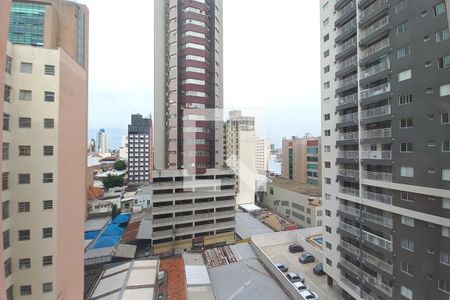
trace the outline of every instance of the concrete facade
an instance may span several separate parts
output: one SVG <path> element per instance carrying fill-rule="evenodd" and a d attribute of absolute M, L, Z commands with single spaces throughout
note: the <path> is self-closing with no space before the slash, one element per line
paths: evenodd
<path fill-rule="evenodd" d="M 128 125 L 128 182 L 132 185 L 137 185 L 151 182 L 151 174 L 153 166 L 153 151 L 152 130 L 153 128 L 151 116 L 148 118 L 143 118 L 141 115 L 137 114 L 131 116 L 131 124 Z"/>
<path fill-rule="evenodd" d="M 266 138 L 263 138 L 255 137 L 254 142 L 255 164 L 254 162 L 255 168 L 255 172 L 258 174 L 262 175 L 266 175 L 268 171 L 268 165 L 270 158 L 270 140 Z"/>
<path fill-rule="evenodd" d="M 409 1 L 363 0 L 359 1 L 341 0 L 335 2 L 322 0 L 321 4 L 322 72 L 322 158 L 327 167 L 323 169 L 323 195 L 325 212 L 324 253 L 327 262 L 324 266 L 326 273 L 345 290 L 343 296 L 349 299 L 447 299 L 450 292 L 449 271 L 450 183 L 448 161 L 448 127 L 450 68 L 446 62 L 450 47 L 447 9 L 444 1 L 424 0 Z"/>
<path fill-rule="evenodd" d="M 68 37 L 69 30 L 76 41 L 55 37 L 51 39 L 55 44 L 49 42 L 39 46 L 24 44 L 14 44 L 7 42 L 8 18 L 11 10 L 9 1 L 1 1 L 0 18 L 6 24 L 0 24 L 0 70 L 0 94 L 4 95 L 2 107 L 4 121 L 2 130 L 3 154 L 2 168 L 3 176 L 2 206 L 5 210 L 2 223 L 3 241 L 3 265 L 0 270 L 9 272 L 2 277 L 0 291 L 0 299 L 47 299 L 52 298 L 81 299 L 83 294 L 83 225 L 85 215 L 86 181 L 87 101 L 88 13 L 86 6 L 64 1 L 33 1 L 34 4 L 45 4 L 45 29 L 43 34 L 45 38 L 58 32 Z M 76 19 L 83 13 L 82 35 L 70 24 L 79 24 Z M 76 49 L 72 46 L 80 44 L 78 37 L 83 37 L 83 47 Z M 76 60 L 77 52 L 82 49 L 83 61 Z M 27 24 L 24 18 L 20 24 Z M 20 1 L 26 5 L 30 1 Z"/>

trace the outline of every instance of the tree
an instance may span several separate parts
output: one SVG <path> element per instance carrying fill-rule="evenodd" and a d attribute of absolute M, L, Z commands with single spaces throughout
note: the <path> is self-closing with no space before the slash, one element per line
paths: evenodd
<path fill-rule="evenodd" d="M 127 166 L 125 162 L 123 160 L 119 160 L 114 163 L 114 169 L 119 171 L 124 170 L 125 170 Z"/>
<path fill-rule="evenodd" d="M 110 188 L 114 187 L 121 186 L 124 184 L 124 181 L 122 176 L 113 175 L 109 174 L 106 178 L 102 179 L 103 186 L 106 188 Z"/>

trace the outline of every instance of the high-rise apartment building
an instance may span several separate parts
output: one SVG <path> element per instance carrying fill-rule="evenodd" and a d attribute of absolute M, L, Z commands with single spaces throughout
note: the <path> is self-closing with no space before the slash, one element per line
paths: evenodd
<path fill-rule="evenodd" d="M 88 75 L 88 11 L 86 6 L 66 1 L 40 0 L 0 1 L 0 94 L 3 98 L 1 108 L 3 112 L 2 149 L 2 231 L 0 299 L 81 299 L 83 295 L 83 230 L 86 190 L 86 163 Z"/>
<path fill-rule="evenodd" d="M 320 174 L 321 172 L 320 138 L 310 137 L 308 136 L 301 138 L 295 136 L 290 139 L 284 138 L 282 142 L 282 177 L 290 179 L 303 184 L 307 184 L 316 186 L 320 186 L 321 182 Z"/>
<path fill-rule="evenodd" d="M 143 183 L 150 183 L 153 166 L 153 160 L 152 121 L 151 116 L 148 118 L 144 118 L 139 114 L 133 114 L 131 117 L 131 124 L 128 125 L 128 183 L 134 185 L 145 184 Z"/>
<path fill-rule="evenodd" d="M 106 129 L 100 129 L 97 133 L 97 138 L 96 136 L 97 144 L 96 142 L 97 149 L 97 153 L 102 154 L 107 153 L 109 152 L 108 147 L 108 136 L 105 130 Z"/>
<path fill-rule="evenodd" d="M 326 211 L 324 237 L 325 272 L 344 289 L 346 298 L 365 299 L 448 299 L 450 292 L 450 118 L 450 42 L 448 6 L 441 0 L 339 0 L 335 1 L 321 0 L 321 25 L 322 116 L 323 204 Z"/>
<path fill-rule="evenodd" d="M 229 111 L 229 116 L 224 126 L 224 161 L 227 166 L 232 169 L 236 176 L 236 205 L 238 205 L 255 202 L 256 173 L 255 170 L 255 117 L 243 116 L 240 110 Z"/>
<path fill-rule="evenodd" d="M 235 179 L 232 171 L 223 169 L 223 126 L 222 31 L 222 0 L 154 0 L 155 44 L 155 110 L 154 139 L 155 143 L 154 158 L 155 164 L 152 205 L 153 231 L 152 245 L 153 253 L 157 253 L 203 245 L 228 242 L 234 240 Z"/>
<path fill-rule="evenodd" d="M 254 139 L 255 165 L 255 170 L 256 174 L 263 175 L 267 175 L 268 169 L 268 165 L 270 158 L 270 149 L 271 145 L 270 144 L 270 140 L 266 138 L 261 138 L 257 137 Z"/>
<path fill-rule="evenodd" d="M 155 4 L 155 142 L 157 149 L 155 153 L 155 166 L 159 169 L 190 169 L 200 173 L 208 168 L 223 168 L 223 118 L 222 114 L 223 102 L 223 78 L 222 69 L 223 65 L 222 42 L 222 0 L 188 0 L 180 1 L 158 0 Z"/>

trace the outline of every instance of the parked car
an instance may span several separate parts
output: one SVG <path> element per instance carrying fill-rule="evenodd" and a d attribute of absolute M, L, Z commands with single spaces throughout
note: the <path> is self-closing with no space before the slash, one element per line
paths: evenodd
<path fill-rule="evenodd" d="M 323 269 L 323 264 L 321 263 L 317 264 L 313 269 L 313 271 L 315 274 L 320 276 L 325 274 L 324 270 Z"/>
<path fill-rule="evenodd" d="M 303 264 L 314 262 L 315 260 L 314 256 L 311 254 L 306 252 L 302 254 L 299 258 L 299 262 Z"/>
<path fill-rule="evenodd" d="M 300 295 L 301 295 L 303 299 L 308 300 L 319 300 L 318 295 L 314 293 L 309 290 L 302 290 L 304 291 L 300 291 Z"/>
<path fill-rule="evenodd" d="M 144 251 L 144 256 L 146 257 L 150 256 L 150 248 L 151 247 L 147 246 Z"/>
<path fill-rule="evenodd" d="M 304 276 L 294 272 L 289 272 L 291 273 L 287 273 L 286 276 L 291 283 L 300 282 L 305 282 L 305 278 Z"/>
<path fill-rule="evenodd" d="M 297 290 L 301 292 L 303 291 L 307 291 L 308 289 L 306 285 L 304 283 L 300 282 L 296 282 L 294 283 L 293 284 L 293 285 Z"/>
<path fill-rule="evenodd" d="M 291 244 L 290 246 L 289 244 L 288 250 L 289 248 L 289 252 L 294 253 L 303 252 L 304 250 L 304 249 L 301 245 L 297 244 Z"/>
<path fill-rule="evenodd" d="M 279 270 L 283 272 L 287 272 L 288 271 L 288 267 L 287 266 L 283 264 L 278 263 L 274 265 L 279 269 Z"/>

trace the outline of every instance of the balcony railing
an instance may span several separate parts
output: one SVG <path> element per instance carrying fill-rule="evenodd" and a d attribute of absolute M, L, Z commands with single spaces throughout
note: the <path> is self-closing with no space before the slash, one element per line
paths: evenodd
<path fill-rule="evenodd" d="M 340 203 L 339 210 L 347 213 L 348 214 L 352 215 L 356 217 L 361 217 L 360 210 L 358 209 L 347 205 L 341 204 Z"/>
<path fill-rule="evenodd" d="M 359 267 L 356 266 L 352 263 L 348 261 L 341 257 L 340 262 L 340 264 L 353 272 L 356 276 L 360 276 L 361 271 Z"/>
<path fill-rule="evenodd" d="M 363 211 L 362 214 L 364 220 L 389 228 L 393 229 L 393 220 L 390 218 Z"/>
<path fill-rule="evenodd" d="M 366 130 L 362 131 L 361 136 L 363 139 L 374 138 L 387 138 L 392 137 L 392 132 L 391 128 L 382 128 L 384 129 Z"/>
<path fill-rule="evenodd" d="M 369 232 L 362 230 L 362 239 L 372 244 L 392 252 L 393 248 L 393 244 L 391 241 L 387 240 Z"/>
<path fill-rule="evenodd" d="M 356 46 L 357 44 L 357 42 L 356 37 L 355 37 L 342 44 L 337 47 L 337 53 L 343 52 L 344 51 L 348 49 L 353 46 Z"/>
<path fill-rule="evenodd" d="M 361 292 L 361 296 L 363 300 L 378 300 L 375 297 L 369 294 L 362 290 Z"/>
<path fill-rule="evenodd" d="M 358 178 L 359 176 L 359 170 L 349 169 L 339 169 L 338 172 L 339 175 L 349 177 Z"/>
<path fill-rule="evenodd" d="M 378 64 L 368 68 L 364 70 L 362 70 L 361 75 L 361 79 L 364 79 L 382 72 L 386 70 L 390 69 L 390 61 L 391 60 L 387 59 Z"/>
<path fill-rule="evenodd" d="M 360 91 L 360 98 L 363 99 L 371 97 L 391 91 L 390 87 L 390 83 L 386 83 L 375 87 Z"/>
<path fill-rule="evenodd" d="M 339 88 L 350 84 L 355 84 L 356 86 L 357 78 L 357 74 L 355 74 L 353 75 L 341 80 L 339 80 L 338 85 Z"/>
<path fill-rule="evenodd" d="M 343 222 L 339 222 L 339 227 L 340 229 L 345 231 L 355 236 L 360 237 L 360 229 L 348 224 Z"/>
<path fill-rule="evenodd" d="M 357 151 L 340 151 L 339 150 L 337 158 L 348 159 L 358 159 L 359 157 L 359 152 Z"/>
<path fill-rule="evenodd" d="M 340 247 L 344 248 L 345 249 L 353 254 L 357 256 L 360 256 L 361 252 L 361 250 L 357 247 L 349 243 L 342 240 L 340 242 Z"/>
<path fill-rule="evenodd" d="M 346 133 L 341 133 L 339 136 L 339 140 L 353 140 L 358 139 L 358 132 L 348 132 Z"/>
<path fill-rule="evenodd" d="M 378 0 L 371 5 L 365 9 L 360 13 L 360 20 L 372 14 L 373 13 L 383 5 L 389 2 L 389 0 Z"/>
<path fill-rule="evenodd" d="M 345 194 L 357 197 L 359 197 L 359 190 L 353 188 L 340 186 L 339 188 L 339 192 Z"/>
<path fill-rule="evenodd" d="M 361 196 L 363 198 L 391 205 L 392 204 L 393 196 L 389 195 L 376 193 L 367 191 L 362 191 Z"/>
<path fill-rule="evenodd" d="M 356 55 L 353 56 L 343 61 L 338 64 L 337 65 L 337 70 L 339 71 L 349 66 L 353 66 L 352 65 L 356 66 L 357 64 L 357 59 Z"/>
<path fill-rule="evenodd" d="M 360 39 L 362 39 L 368 36 L 376 31 L 380 28 L 388 24 L 389 24 L 389 18 L 390 17 L 386 16 L 385 17 L 379 20 L 370 26 L 365 29 L 366 30 L 361 31 L 360 35 Z"/>
<path fill-rule="evenodd" d="M 376 159 L 391 160 L 392 158 L 392 151 L 362 151 L 361 154 L 361 158 L 364 159 Z"/>
<path fill-rule="evenodd" d="M 348 287 L 358 294 L 360 293 L 360 287 L 356 285 L 348 279 L 343 276 L 340 277 L 341 282 L 345 284 Z"/>
<path fill-rule="evenodd" d="M 379 181 L 392 182 L 392 173 L 379 172 L 375 172 L 363 171 L 362 173 L 362 177 L 366 179 L 375 180 Z"/>
<path fill-rule="evenodd" d="M 362 59 L 367 57 L 379 51 L 388 47 L 389 47 L 389 40 L 390 39 L 386 38 L 367 48 L 362 51 L 361 56 Z"/>
<path fill-rule="evenodd" d="M 356 112 L 354 113 L 342 115 L 339 116 L 339 121 L 342 122 L 346 122 L 357 121 L 358 119 L 358 113 Z"/>
<path fill-rule="evenodd" d="M 337 15 L 337 19 L 343 16 L 352 10 L 355 10 L 356 8 L 356 2 L 357 1 L 353 0 L 343 8 L 342 9 L 338 11 Z"/>
<path fill-rule="evenodd" d="M 392 297 L 392 290 L 393 288 L 387 285 L 373 276 L 365 272 L 363 272 L 363 280 L 369 283 L 390 297 Z"/>
<path fill-rule="evenodd" d="M 393 265 L 386 262 L 368 253 L 363 251 L 362 254 L 362 259 L 383 270 L 390 274 L 394 273 L 393 272 Z"/>
<path fill-rule="evenodd" d="M 383 106 L 371 109 L 365 110 L 361 112 L 361 119 L 365 119 L 368 118 L 381 116 L 385 115 L 389 115 L 391 112 L 391 107 L 390 105 L 387 105 Z"/>
<path fill-rule="evenodd" d="M 356 28 L 356 19 L 355 17 L 352 21 L 348 22 L 343 26 L 338 29 L 337 31 L 337 35 L 339 35 L 352 29 Z"/>
<path fill-rule="evenodd" d="M 352 94 L 345 97 L 339 98 L 337 100 L 337 104 L 339 105 L 343 105 L 351 103 L 356 104 L 357 104 L 358 100 L 358 95 L 356 94 Z"/>

